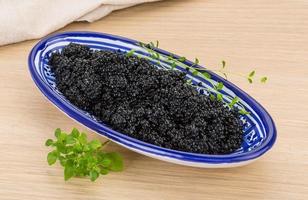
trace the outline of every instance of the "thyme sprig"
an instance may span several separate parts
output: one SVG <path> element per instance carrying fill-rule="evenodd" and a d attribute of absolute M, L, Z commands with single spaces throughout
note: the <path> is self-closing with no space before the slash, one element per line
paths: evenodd
<path fill-rule="evenodd" d="M 208 72 L 216 72 L 223 75 L 226 80 L 228 79 L 228 74 L 235 75 L 244 78 L 251 84 L 255 82 L 256 76 L 256 71 L 254 70 L 247 75 L 240 74 L 231 72 L 226 70 L 227 66 L 226 61 L 222 60 L 220 69 L 206 69 L 199 66 L 199 59 L 195 58 L 194 64 L 190 65 L 185 63 L 186 59 L 185 57 L 180 57 L 176 58 L 174 55 L 170 55 L 163 59 L 169 63 L 171 67 L 170 70 L 174 70 L 177 66 L 182 65 L 186 70 L 188 74 L 188 72 L 195 76 L 199 76 L 205 79 L 212 87 L 202 87 L 209 93 L 209 97 L 213 100 L 217 100 L 223 102 L 231 109 L 236 105 L 240 108 L 238 112 L 242 115 L 246 115 L 250 113 L 244 109 L 245 108 L 239 104 L 239 99 L 236 95 L 231 99 L 227 96 L 222 93 L 224 86 L 223 82 L 217 82 L 213 80 L 211 74 Z M 159 41 L 154 42 L 156 43 L 152 42 L 148 43 L 148 44 L 140 42 L 139 46 L 146 50 L 152 59 L 156 61 L 156 63 L 162 67 L 161 62 L 162 56 L 154 49 L 159 47 Z M 193 79 L 189 78 L 186 83 L 195 87 L 200 88 L 202 85 L 201 81 L 198 85 L 193 84 Z M 261 83 L 266 83 L 268 79 L 266 76 L 263 76 L 258 78 Z M 136 50 L 132 50 L 126 53 L 129 57 L 134 54 Z M 229 99 L 229 102 L 224 99 Z"/>

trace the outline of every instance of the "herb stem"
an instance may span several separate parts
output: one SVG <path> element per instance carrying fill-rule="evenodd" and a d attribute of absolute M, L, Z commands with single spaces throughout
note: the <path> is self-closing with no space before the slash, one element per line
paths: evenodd
<path fill-rule="evenodd" d="M 222 74 L 226 73 L 237 76 L 242 77 L 246 79 L 248 77 L 244 75 L 243 74 L 231 72 L 229 71 L 225 71 L 214 69 L 208 69 L 208 71 L 217 72 Z"/>
<path fill-rule="evenodd" d="M 112 141 L 108 140 L 104 142 L 103 141 L 102 146 L 104 146 L 111 142 Z"/>

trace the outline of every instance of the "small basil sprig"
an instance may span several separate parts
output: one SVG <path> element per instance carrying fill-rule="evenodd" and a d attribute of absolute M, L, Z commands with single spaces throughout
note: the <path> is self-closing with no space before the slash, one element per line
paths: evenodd
<path fill-rule="evenodd" d="M 85 133 L 81 133 L 75 128 L 68 134 L 62 131 L 59 128 L 55 130 L 55 134 L 56 140 L 48 139 L 44 145 L 52 147 L 55 149 L 47 154 L 47 161 L 49 165 L 53 165 L 58 160 L 64 168 L 64 179 L 65 181 L 73 177 L 90 177 L 91 181 L 95 181 L 100 175 L 105 175 L 109 173 L 109 171 L 122 171 L 123 167 L 123 163 L 121 155 L 115 152 L 106 153 L 108 152 L 102 152 L 102 148 L 108 141 L 104 143 L 96 139 L 89 141 L 87 140 L 87 136 Z"/>

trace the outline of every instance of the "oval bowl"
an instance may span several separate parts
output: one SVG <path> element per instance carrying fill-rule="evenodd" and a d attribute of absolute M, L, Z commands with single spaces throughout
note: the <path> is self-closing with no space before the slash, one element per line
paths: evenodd
<path fill-rule="evenodd" d="M 52 52 L 61 51 L 63 47 L 72 42 L 87 45 L 92 49 L 103 49 L 116 50 L 126 52 L 135 49 L 134 54 L 150 59 L 158 68 L 170 68 L 171 65 L 167 58 L 172 55 L 175 59 L 180 57 L 158 48 L 153 48 L 157 54 L 155 60 L 146 47 L 142 46 L 138 41 L 118 36 L 103 33 L 87 32 L 66 32 L 49 36 L 43 39 L 36 44 L 31 51 L 28 58 L 29 69 L 33 80 L 42 93 L 58 108 L 70 117 L 101 135 L 106 137 L 122 146 L 139 153 L 158 159 L 174 163 L 179 164 L 197 167 L 212 168 L 233 167 L 247 164 L 257 159 L 270 149 L 276 141 L 276 129 L 273 120 L 265 109 L 251 97 L 232 83 L 212 72 L 208 72 L 211 76 L 211 80 L 206 79 L 202 76 L 188 73 L 186 78 L 191 78 L 193 83 L 203 82 L 201 86 L 196 89 L 207 96 L 206 88 L 211 88 L 218 82 L 223 82 L 224 86 L 222 91 L 225 102 L 229 102 L 235 96 L 239 96 L 239 102 L 236 106 L 244 108 L 251 113 L 240 117 L 244 124 L 243 129 L 244 139 L 240 149 L 231 154 L 221 155 L 198 154 L 178 151 L 164 148 L 157 146 L 132 138 L 114 130 L 107 125 L 95 119 L 95 117 L 71 104 L 57 89 L 54 76 L 49 67 L 48 61 Z M 176 63 L 176 69 L 184 72 L 187 65 L 193 65 L 192 61 L 184 60 L 186 61 Z M 197 65 L 200 70 L 207 70 Z"/>

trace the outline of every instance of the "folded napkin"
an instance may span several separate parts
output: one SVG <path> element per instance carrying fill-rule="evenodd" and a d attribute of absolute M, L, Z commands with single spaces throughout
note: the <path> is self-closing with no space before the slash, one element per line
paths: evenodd
<path fill-rule="evenodd" d="M 113 11 L 135 5 L 140 3 L 156 1 L 158 0 L 28 0 L 24 1 L 16 0 L 0 0 L 0 45 L 3 45 L 42 37 L 74 21 L 85 21 L 92 22 L 107 15 Z"/>

